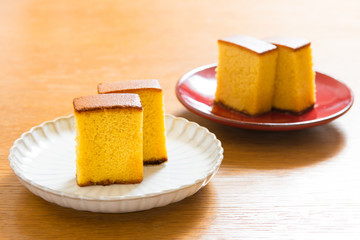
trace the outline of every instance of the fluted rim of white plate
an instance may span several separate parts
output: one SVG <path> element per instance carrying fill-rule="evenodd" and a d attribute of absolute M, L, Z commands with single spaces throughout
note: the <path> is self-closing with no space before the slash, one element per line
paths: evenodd
<path fill-rule="evenodd" d="M 220 141 L 216 138 L 215 134 L 211 133 L 207 128 L 203 127 L 196 123 L 181 117 L 176 117 L 170 114 L 165 114 L 165 117 L 174 119 L 172 121 L 184 121 L 188 125 L 193 124 L 199 129 L 203 129 L 208 137 L 210 137 L 216 144 L 218 149 L 216 162 L 212 168 L 200 177 L 195 180 L 191 183 L 185 184 L 172 188 L 153 193 L 149 193 L 137 196 L 126 196 L 96 197 L 87 197 L 76 194 L 72 194 L 66 193 L 43 186 L 29 179 L 23 175 L 21 171 L 17 169 L 16 165 L 12 162 L 16 160 L 14 158 L 14 150 L 18 147 L 19 142 L 24 141 L 24 137 L 28 135 L 32 135 L 34 131 L 43 127 L 48 124 L 54 123 L 61 120 L 71 121 L 74 117 L 73 113 L 72 115 L 59 117 L 54 119 L 55 120 L 46 121 L 41 124 L 37 126 L 32 127 L 29 131 L 24 132 L 18 139 L 16 139 L 13 145 L 10 149 L 10 152 L 8 158 L 11 168 L 17 177 L 18 177 L 23 181 L 40 190 L 51 193 L 57 195 L 61 197 L 65 197 L 73 199 L 77 199 L 91 201 L 109 201 L 128 200 L 132 200 L 148 198 L 159 196 L 175 192 L 187 188 L 204 181 L 209 177 L 216 173 L 216 171 L 220 166 L 223 159 L 223 149 Z"/>

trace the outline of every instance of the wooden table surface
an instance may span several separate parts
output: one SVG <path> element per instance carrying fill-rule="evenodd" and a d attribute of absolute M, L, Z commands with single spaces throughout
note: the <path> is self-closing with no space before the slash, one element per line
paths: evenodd
<path fill-rule="evenodd" d="M 360 112 L 356 97 L 360 92 L 360 1 L 235 1 L 168 1 L 164 0 L 144 1 L 108 0 L 104 1 L 86 0 L 72 1 L 20 0 L 22 1 L 0 1 L 0 130 L 0 239 L 89 238 L 116 239 L 299 239 L 360 239 Z M 207 128 L 221 140 L 224 148 L 224 160 L 218 173 L 210 183 L 196 194 L 180 202 L 156 209 L 136 213 L 118 214 L 103 214 L 77 211 L 57 206 L 32 194 L 19 182 L 9 166 L 8 157 L 10 147 L 22 133 L 43 122 L 72 113 L 72 98 L 96 93 L 96 85 L 107 80 L 157 78 L 164 89 L 166 112 L 194 121 Z M 355 92 L 355 103 L 348 113 L 331 123 L 310 129 L 288 132 L 262 132 L 238 129 L 218 124 L 192 114 L 179 103 L 175 95 L 175 85 L 180 76 L 193 68 L 217 61 L 217 38 L 235 34 L 245 34 L 260 38 L 281 35 L 305 37 L 312 40 L 314 68 L 346 83 Z"/>

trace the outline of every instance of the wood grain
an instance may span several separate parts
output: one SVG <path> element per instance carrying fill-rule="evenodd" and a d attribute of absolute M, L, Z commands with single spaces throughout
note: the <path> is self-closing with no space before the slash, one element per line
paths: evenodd
<path fill-rule="evenodd" d="M 262 132 L 237 129 L 214 123 L 190 113 L 177 101 L 174 91 L 176 83 L 180 76 L 193 68 L 217 61 L 216 39 L 233 34 L 246 34 L 261 38 L 279 35 L 296 36 L 311 39 L 316 70 L 330 75 L 349 85 L 357 96 L 360 92 L 360 57 L 360 3 L 356 1 L 255 1 L 156 1 L 90 0 L 68 1 L 22 0 L 20 1 L 0 1 L 0 130 L 0 239 L 28 239 L 67 238 L 82 239 L 96 238 L 109 239 L 306 239 L 360 239 L 360 151 L 360 112 L 356 98 L 353 108 L 344 116 L 327 125 L 294 132 Z M 96 85 L 107 80 L 158 78 L 164 90 L 166 112 L 197 122 L 216 134 L 223 144 L 225 158 L 218 173 L 209 185 L 195 195 L 181 202 L 157 209 L 129 214 L 97 214 L 66 209 L 47 202 L 29 192 L 16 178 L 9 166 L 7 156 L 14 141 L 24 132 L 45 121 L 72 114 L 72 98 L 96 93 Z"/>

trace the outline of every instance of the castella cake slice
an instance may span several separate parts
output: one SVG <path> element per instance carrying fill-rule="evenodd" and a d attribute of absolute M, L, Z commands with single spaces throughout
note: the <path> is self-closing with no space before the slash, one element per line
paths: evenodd
<path fill-rule="evenodd" d="M 147 80 L 131 80 L 116 82 L 112 82 L 102 83 L 98 85 L 98 94 L 119 93 L 135 93 L 139 95 L 142 103 L 144 113 L 143 132 L 143 159 L 145 165 L 154 164 L 160 164 L 167 161 L 166 139 L 165 132 L 164 109 L 163 96 L 162 89 L 158 81 L 154 79 Z"/>
<path fill-rule="evenodd" d="M 215 95 L 215 102 L 237 111 L 250 115 L 255 116 L 271 111 L 276 67 L 276 61 L 277 55 L 276 46 L 265 41 L 251 37 L 242 35 L 236 35 L 218 40 L 219 56 L 217 70 L 217 87 Z"/>
<path fill-rule="evenodd" d="M 310 41 L 304 39 L 288 37 L 277 37 L 275 38 L 268 38 L 267 41 L 277 46 L 278 50 L 277 66 L 273 102 L 273 108 L 280 110 L 288 111 L 300 114 L 307 110 L 312 108 L 315 102 L 315 74 L 312 68 L 312 62 L 311 45 Z"/>
<path fill-rule="evenodd" d="M 139 96 L 135 94 L 109 94 L 105 95 L 94 95 L 76 98 L 73 101 L 75 116 L 76 140 L 76 178 L 78 186 L 97 185 L 106 185 L 116 183 L 140 183 L 143 178 L 143 158 L 142 154 L 143 144 L 142 134 L 143 112 Z"/>

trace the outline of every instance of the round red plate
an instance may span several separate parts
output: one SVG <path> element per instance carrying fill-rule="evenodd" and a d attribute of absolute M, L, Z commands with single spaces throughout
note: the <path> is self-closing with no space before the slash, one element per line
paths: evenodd
<path fill-rule="evenodd" d="M 219 123 L 232 126 L 249 129 L 274 131 L 293 130 L 312 127 L 327 123 L 339 117 L 348 111 L 352 106 L 354 99 L 352 92 L 347 86 L 331 77 L 321 73 L 316 72 L 316 103 L 313 109 L 299 116 L 275 111 L 256 117 L 250 117 L 213 104 L 216 87 L 216 81 L 215 72 L 216 64 L 212 64 L 197 68 L 185 74 L 178 82 L 176 88 L 176 95 L 182 104 L 191 111 L 201 116 Z"/>

